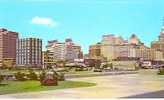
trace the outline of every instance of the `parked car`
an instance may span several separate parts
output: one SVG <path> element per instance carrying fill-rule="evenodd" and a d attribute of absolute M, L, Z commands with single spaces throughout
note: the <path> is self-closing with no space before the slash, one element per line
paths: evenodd
<path fill-rule="evenodd" d="M 103 71 L 108 72 L 108 71 L 112 71 L 112 69 L 108 67 L 109 68 L 104 68 Z"/>
<path fill-rule="evenodd" d="M 102 69 L 99 69 L 97 68 L 92 71 L 96 72 L 102 72 Z"/>

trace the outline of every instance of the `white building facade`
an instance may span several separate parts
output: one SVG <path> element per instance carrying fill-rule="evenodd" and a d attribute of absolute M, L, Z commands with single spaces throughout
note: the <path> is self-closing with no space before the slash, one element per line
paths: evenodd
<path fill-rule="evenodd" d="M 16 49 L 17 47 L 16 56 L 16 65 L 21 66 L 26 66 L 37 67 L 41 67 L 42 65 L 42 40 L 37 38 L 23 38 L 25 39 L 21 39 L 17 40 L 17 45 Z"/>
<path fill-rule="evenodd" d="M 72 62 L 75 60 L 73 59 L 78 59 L 78 52 L 76 52 L 76 50 L 74 48 L 75 44 L 73 43 L 71 39 L 66 39 L 65 42 L 58 42 L 57 40 L 49 41 L 47 46 L 47 50 L 51 52 L 53 52 L 54 61 L 61 61 L 59 60 L 65 61 Z"/>

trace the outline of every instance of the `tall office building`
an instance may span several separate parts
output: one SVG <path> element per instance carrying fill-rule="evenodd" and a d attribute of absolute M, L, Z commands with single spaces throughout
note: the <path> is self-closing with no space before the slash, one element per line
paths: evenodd
<path fill-rule="evenodd" d="M 56 40 L 50 40 L 52 41 L 48 41 L 47 49 L 50 53 L 51 51 L 53 55 L 52 54 L 54 61 L 65 60 L 65 51 L 66 51 L 65 47 L 65 43 L 59 42 Z"/>
<path fill-rule="evenodd" d="M 164 18 L 163 21 L 163 25 L 159 36 L 159 40 L 160 42 L 164 42 Z"/>
<path fill-rule="evenodd" d="M 19 39 L 17 42 L 17 62 L 16 62 L 18 66 L 22 66 L 33 67 L 41 67 L 42 65 L 42 40 L 37 38 L 26 38 L 22 39 Z"/>
<path fill-rule="evenodd" d="M 107 35 L 103 35 L 102 38 L 101 42 L 102 44 L 113 45 L 117 45 L 124 44 L 124 41 L 122 37 L 120 36 L 116 36 L 113 34 L 109 34 Z"/>
<path fill-rule="evenodd" d="M 47 50 L 48 51 L 43 51 L 42 54 L 42 62 L 43 68 L 47 68 L 47 67 L 55 65 L 55 62 L 53 58 L 55 58 L 53 56 L 53 52 L 51 52 Z"/>
<path fill-rule="evenodd" d="M 119 52 L 117 48 L 118 48 L 118 46 L 122 45 L 127 44 L 127 40 L 124 40 L 122 37 L 113 35 L 114 34 L 110 34 L 108 35 L 104 35 L 102 36 L 101 45 L 101 56 L 103 56 L 103 58 L 107 58 L 107 60 L 112 60 L 117 58 L 118 52 Z M 123 50 L 123 46 L 121 49 Z"/>
<path fill-rule="evenodd" d="M 97 43 L 98 44 L 90 45 L 89 48 L 89 57 L 92 59 L 101 59 L 102 58 L 101 53 L 101 44 Z"/>
<path fill-rule="evenodd" d="M 73 62 L 74 60 L 75 59 L 80 58 L 82 56 L 81 47 L 77 45 L 72 42 L 72 39 L 66 39 L 65 42 L 59 42 L 56 40 L 48 41 L 47 50 L 51 52 L 53 52 L 54 60 L 57 61 L 63 60 L 64 61 Z"/>
<path fill-rule="evenodd" d="M 141 43 L 137 36 L 134 34 L 133 33 L 129 39 L 129 44 L 136 45 L 140 45 Z"/>
<path fill-rule="evenodd" d="M 157 41 L 153 41 L 151 44 L 151 48 L 159 51 L 163 52 L 163 58 L 164 56 L 164 23 L 163 21 L 163 25 L 159 36 Z"/>
<path fill-rule="evenodd" d="M 89 49 L 89 54 L 90 58 L 97 59 L 101 59 L 105 58 L 110 61 L 115 60 L 130 60 L 128 59 L 135 60 L 141 59 L 146 60 L 163 60 L 163 57 L 159 55 L 161 55 L 163 54 L 162 52 L 155 49 L 146 47 L 139 39 L 135 34 L 132 34 L 128 41 L 123 39 L 123 38 L 115 36 L 116 35 L 110 34 L 108 35 L 103 35 L 101 43 L 95 44 L 96 45 L 91 45 Z M 161 40 L 164 38 L 164 37 L 160 36 Z M 159 46 L 158 44 L 157 46 L 161 48 L 160 44 Z"/>
<path fill-rule="evenodd" d="M 74 44 L 73 47 L 73 49 L 77 55 L 78 60 L 79 59 L 82 59 L 83 57 L 83 53 L 81 49 L 81 46 L 76 44 Z"/>
<path fill-rule="evenodd" d="M 18 37 L 18 33 L 10 31 L 9 31 L 6 29 L 2 28 L 1 30 L 0 28 L 0 67 L 5 66 L 4 64 L 5 62 L 7 63 L 11 62 L 13 66 L 15 64 L 16 58 L 16 41 Z"/>

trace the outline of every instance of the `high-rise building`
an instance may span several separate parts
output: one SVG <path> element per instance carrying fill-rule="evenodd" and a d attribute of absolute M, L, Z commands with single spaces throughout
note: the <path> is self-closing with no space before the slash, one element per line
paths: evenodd
<path fill-rule="evenodd" d="M 96 43 L 98 44 L 90 45 L 89 50 L 89 57 L 92 59 L 102 59 L 101 52 L 101 44 L 100 43 Z"/>
<path fill-rule="evenodd" d="M 60 60 L 64 61 L 73 62 L 75 58 L 76 59 L 80 58 L 82 57 L 81 46 L 77 45 L 72 42 L 72 39 L 69 38 L 64 41 L 66 42 L 59 42 L 56 40 L 48 41 L 47 50 L 49 50 L 49 51 L 54 53 L 54 60 L 56 61 L 60 61 Z"/>
<path fill-rule="evenodd" d="M 81 49 L 81 46 L 76 44 L 75 45 L 74 43 L 73 48 L 76 54 L 78 59 L 82 59 L 83 57 L 83 53 Z"/>
<path fill-rule="evenodd" d="M 134 34 L 133 33 L 129 39 L 129 44 L 136 45 L 140 45 L 141 43 L 137 36 Z"/>
<path fill-rule="evenodd" d="M 163 52 L 163 58 L 164 56 L 164 23 L 163 21 L 163 25 L 159 36 L 157 41 L 153 41 L 151 44 L 151 48 L 159 51 Z"/>
<path fill-rule="evenodd" d="M 72 39 L 69 38 L 65 40 L 66 52 L 66 61 L 70 62 L 74 62 L 75 61 L 73 60 L 78 58 L 78 55 L 75 51 L 73 47 L 74 43 L 73 45 Z"/>
<path fill-rule="evenodd" d="M 42 40 L 37 38 L 26 38 L 22 39 L 19 39 L 17 42 L 17 57 L 16 55 L 17 60 L 16 61 L 18 62 L 16 62 L 18 66 L 22 66 L 33 67 L 41 67 L 42 65 Z"/>
<path fill-rule="evenodd" d="M 44 58 L 42 58 L 43 68 L 46 68 L 54 66 L 56 63 L 53 58 L 55 58 L 53 56 L 53 52 L 51 52 L 47 50 L 48 51 L 43 51 L 42 57 Z"/>
<path fill-rule="evenodd" d="M 162 54 L 162 52 L 151 48 L 146 47 L 138 38 L 135 34 L 131 34 L 133 35 L 129 38 L 129 41 L 124 39 L 120 37 L 117 37 L 112 34 L 113 35 L 103 35 L 101 43 L 95 45 L 91 45 L 89 50 L 89 54 L 90 58 L 100 59 L 105 58 L 109 61 L 116 60 L 129 60 L 127 59 L 136 60 L 140 60 L 138 59 L 147 60 L 162 60 L 164 59 L 160 56 L 158 55 Z"/>
<path fill-rule="evenodd" d="M 163 25 L 159 36 L 159 40 L 160 42 L 164 42 L 164 18 L 163 21 Z"/>
<path fill-rule="evenodd" d="M 112 60 L 117 58 L 119 53 L 118 54 L 118 51 L 120 47 L 122 51 L 125 46 L 121 46 L 128 43 L 127 42 L 127 41 L 122 38 L 123 37 L 112 35 L 114 34 L 110 34 L 108 35 L 104 35 L 102 36 L 101 45 L 101 54 L 103 58 L 107 58 L 108 60 Z M 123 51 L 122 54 L 123 56 Z M 124 53 L 125 55 L 125 52 Z"/>
<path fill-rule="evenodd" d="M 110 45 L 108 44 L 113 45 L 120 44 L 124 44 L 124 41 L 122 37 L 120 36 L 118 36 L 118 37 L 112 34 L 108 34 L 110 35 L 104 35 L 103 34 L 101 43 L 103 44 L 107 44 Z"/>
<path fill-rule="evenodd" d="M 13 64 L 11 65 L 15 65 L 16 59 L 16 41 L 18 37 L 18 33 L 16 32 L 9 31 L 6 29 L 2 29 L 4 28 L 0 29 L 0 67 L 8 66 L 4 64 L 6 63 L 5 62 L 9 64 L 9 62 Z"/>

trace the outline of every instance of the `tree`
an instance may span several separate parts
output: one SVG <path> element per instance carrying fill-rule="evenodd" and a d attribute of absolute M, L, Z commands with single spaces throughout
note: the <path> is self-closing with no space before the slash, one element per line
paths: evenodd
<path fill-rule="evenodd" d="M 65 67 L 66 61 L 62 60 L 58 60 L 60 61 L 57 61 L 56 65 L 59 67 Z"/>
<path fill-rule="evenodd" d="M 0 84 L 2 82 L 3 78 L 2 74 L 1 76 L 0 74 Z"/>
<path fill-rule="evenodd" d="M 9 58 L 7 60 L 7 58 L 3 60 L 3 67 L 6 68 L 11 69 L 12 68 L 14 64 L 14 60 Z"/>
<path fill-rule="evenodd" d="M 15 74 L 15 78 L 20 81 L 25 81 L 26 80 L 25 75 L 26 77 L 25 73 L 18 72 L 16 73 Z"/>
<path fill-rule="evenodd" d="M 54 86 L 58 85 L 58 81 L 56 73 L 50 71 L 46 73 L 46 72 L 43 71 L 40 76 L 40 81 L 41 85 L 48 86 Z"/>
<path fill-rule="evenodd" d="M 164 68 L 160 68 L 158 74 L 159 75 L 164 75 Z"/>
<path fill-rule="evenodd" d="M 45 78 L 46 77 L 46 73 L 47 72 L 43 71 L 42 72 L 39 77 L 40 77 L 40 81 L 42 82 Z"/>
<path fill-rule="evenodd" d="M 112 70 L 113 68 L 113 63 L 110 63 L 109 66 Z"/>
<path fill-rule="evenodd" d="M 38 80 L 38 76 L 37 75 L 33 70 L 29 70 L 28 78 L 31 80 Z"/>
<path fill-rule="evenodd" d="M 59 81 L 65 81 L 65 78 L 64 73 L 60 72 L 60 74 L 59 72 L 57 77 Z"/>

